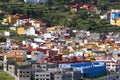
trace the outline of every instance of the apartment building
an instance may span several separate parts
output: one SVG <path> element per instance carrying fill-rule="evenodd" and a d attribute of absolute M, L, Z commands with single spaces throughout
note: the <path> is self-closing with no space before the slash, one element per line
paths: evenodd
<path fill-rule="evenodd" d="M 54 80 L 72 80 L 72 75 L 69 73 L 56 73 L 54 76 Z"/>
<path fill-rule="evenodd" d="M 20 80 L 31 80 L 31 76 L 32 78 L 31 73 L 31 68 L 26 68 L 22 69 L 17 69 L 17 76 L 19 79 Z"/>
<path fill-rule="evenodd" d="M 46 71 L 44 72 L 35 72 L 35 80 L 54 80 L 53 72 Z"/>
<path fill-rule="evenodd" d="M 81 79 L 81 75 L 80 71 L 69 71 L 65 72 L 59 72 L 54 74 L 54 80 L 80 80 Z"/>

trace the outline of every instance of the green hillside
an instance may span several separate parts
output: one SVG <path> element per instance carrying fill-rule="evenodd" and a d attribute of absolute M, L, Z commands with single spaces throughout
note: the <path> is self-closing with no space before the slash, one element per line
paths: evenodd
<path fill-rule="evenodd" d="M 0 4 L 0 9 L 5 11 L 10 14 L 15 14 L 17 13 L 22 14 L 26 14 L 33 18 L 37 20 L 43 20 L 41 21 L 46 22 L 48 27 L 51 26 L 59 25 L 63 26 L 67 26 L 76 29 L 83 29 L 92 31 L 96 32 L 109 31 L 115 31 L 119 32 L 120 31 L 120 27 L 116 26 L 114 26 L 110 25 L 109 20 L 102 20 L 100 19 L 100 15 L 103 14 L 112 9 L 120 9 L 120 5 L 119 7 L 120 2 L 109 2 L 109 0 L 98 0 L 98 4 L 93 5 L 89 5 L 92 6 L 97 7 L 97 10 L 90 11 L 85 9 L 78 9 L 77 12 L 75 12 L 71 11 L 71 6 L 72 8 L 73 4 L 70 0 L 47 0 L 45 4 L 39 4 L 41 3 L 36 4 L 28 3 L 20 2 L 22 3 L 15 2 L 17 3 L 11 3 L 5 2 Z M 102 12 L 99 14 L 96 13 L 100 11 Z M 16 0 L 12 0 L 14 1 Z"/>
<path fill-rule="evenodd" d="M 10 75 L 5 72 L 0 72 L 0 80 L 14 80 Z"/>

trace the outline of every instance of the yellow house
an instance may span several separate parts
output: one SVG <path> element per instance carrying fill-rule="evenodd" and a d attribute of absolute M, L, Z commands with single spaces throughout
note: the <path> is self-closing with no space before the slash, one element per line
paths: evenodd
<path fill-rule="evenodd" d="M 8 23 L 12 23 L 12 17 L 10 15 L 8 18 Z"/>
<path fill-rule="evenodd" d="M 3 19 L 3 22 L 8 23 L 13 23 L 17 20 L 11 17 L 13 16 L 8 16 L 8 17 Z"/>
<path fill-rule="evenodd" d="M 21 35 L 25 34 L 25 30 L 24 27 L 19 27 L 17 30 L 18 34 Z"/>
<path fill-rule="evenodd" d="M 115 20 L 115 25 L 120 26 L 120 18 L 119 18 Z"/>
<path fill-rule="evenodd" d="M 6 17 L 5 19 L 4 17 L 3 22 L 8 23 L 9 21 Z"/>
<path fill-rule="evenodd" d="M 8 17 L 3 19 L 3 22 L 8 23 L 12 23 L 12 17 L 10 16 Z"/>

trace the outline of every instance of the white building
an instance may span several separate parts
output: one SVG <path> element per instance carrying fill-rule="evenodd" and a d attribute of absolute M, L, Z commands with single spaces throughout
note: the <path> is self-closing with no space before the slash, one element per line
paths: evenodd
<path fill-rule="evenodd" d="M 5 31 L 4 34 L 6 36 L 10 36 L 10 32 L 9 31 Z"/>
<path fill-rule="evenodd" d="M 30 28 L 26 30 L 26 35 L 31 35 L 36 36 L 35 32 L 35 28 L 34 27 L 30 27 Z"/>
<path fill-rule="evenodd" d="M 41 21 L 31 20 L 29 21 L 32 25 L 32 26 L 36 27 L 34 28 L 46 27 L 46 23 L 45 23 Z"/>
<path fill-rule="evenodd" d="M 39 0 L 24 0 L 24 2 L 27 2 L 38 3 L 41 1 Z"/>

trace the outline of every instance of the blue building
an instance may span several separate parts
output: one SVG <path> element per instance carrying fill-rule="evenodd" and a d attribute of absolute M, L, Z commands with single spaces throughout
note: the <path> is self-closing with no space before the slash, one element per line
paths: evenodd
<path fill-rule="evenodd" d="M 110 18 L 113 19 L 120 18 L 120 12 L 115 12 L 110 14 Z"/>
<path fill-rule="evenodd" d="M 118 20 L 120 17 L 120 10 L 113 10 L 115 9 L 111 10 L 110 15 L 110 24 L 113 25 L 119 25 L 120 23 L 119 24 Z"/>
<path fill-rule="evenodd" d="M 59 64 L 59 68 L 73 68 L 73 70 L 81 71 L 83 77 L 86 78 L 91 78 L 101 76 L 106 74 L 106 64 L 102 62 L 84 62 L 82 63 L 71 63 L 63 64 Z"/>

